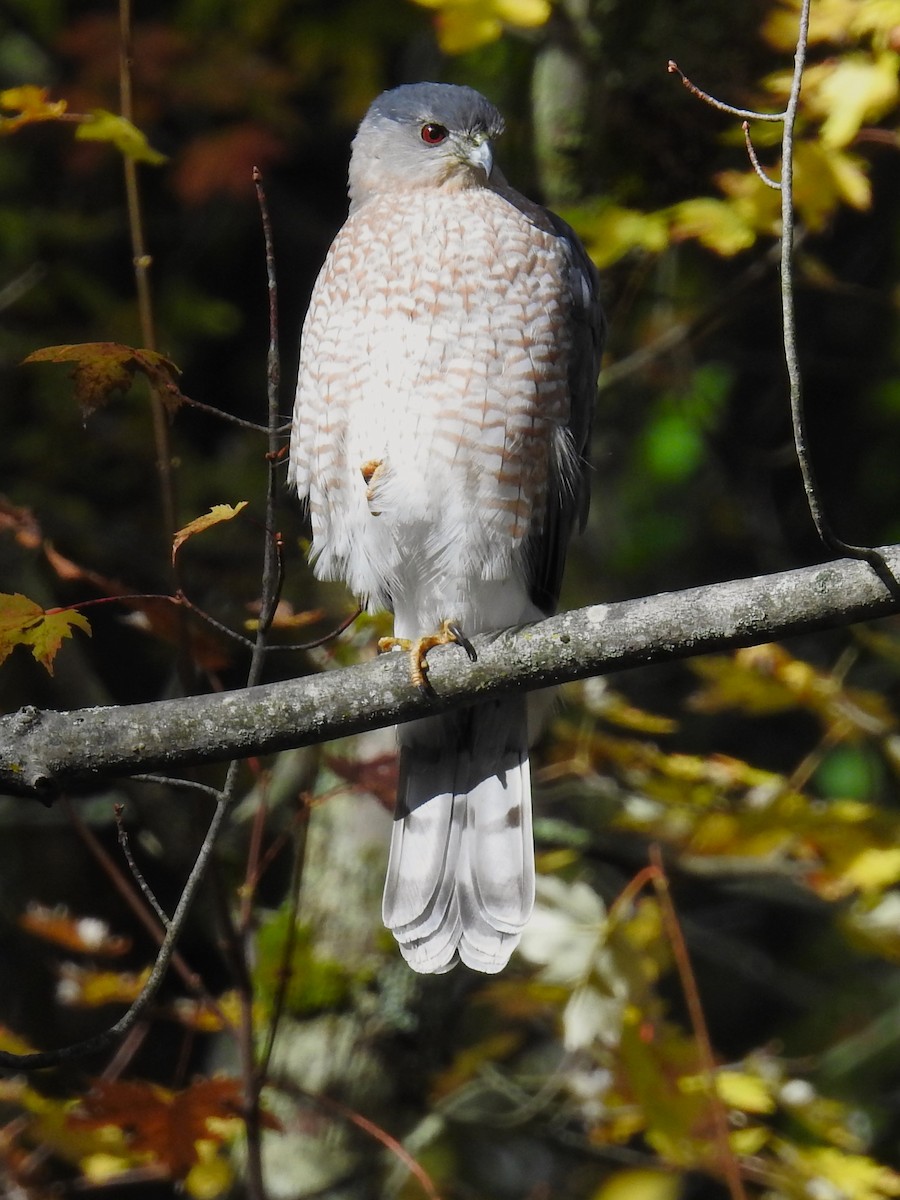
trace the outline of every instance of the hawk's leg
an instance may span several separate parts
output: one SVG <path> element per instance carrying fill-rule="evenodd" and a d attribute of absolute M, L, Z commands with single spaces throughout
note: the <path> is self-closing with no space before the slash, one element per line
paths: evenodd
<path fill-rule="evenodd" d="M 397 649 L 407 651 L 410 656 L 410 671 L 412 683 L 421 690 L 429 691 L 427 653 L 437 645 L 458 644 L 464 649 L 472 662 L 477 660 L 476 651 L 455 620 L 444 620 L 437 633 L 415 639 L 389 637 L 379 638 L 378 647 L 379 652 Z"/>
<path fill-rule="evenodd" d="M 383 464 L 383 460 L 379 459 L 368 460 L 362 464 L 360 470 L 367 487 L 367 501 L 372 516 L 378 516 L 382 514 L 372 508 L 375 485 L 379 477 L 382 473 Z"/>

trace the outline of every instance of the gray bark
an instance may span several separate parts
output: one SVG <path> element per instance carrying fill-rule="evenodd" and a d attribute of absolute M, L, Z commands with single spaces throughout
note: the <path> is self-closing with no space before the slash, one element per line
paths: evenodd
<path fill-rule="evenodd" d="M 898 587 L 889 588 L 864 561 L 843 559 L 791 571 L 570 611 L 525 628 L 475 640 L 479 660 L 472 665 L 460 647 L 439 648 L 428 656 L 433 693 L 425 695 L 411 683 L 406 654 L 390 654 L 364 665 L 242 690 L 138 705 L 93 707 L 70 712 L 40 711 L 29 707 L 0 719 L 0 792 L 49 799 L 63 789 L 95 788 L 99 779 L 244 757 L 319 742 L 404 721 L 518 689 L 528 690 L 636 666 L 757 643 L 792 634 L 879 617 L 898 611 Z M 900 573 L 900 545 L 882 550 L 887 569 L 896 579 Z"/>

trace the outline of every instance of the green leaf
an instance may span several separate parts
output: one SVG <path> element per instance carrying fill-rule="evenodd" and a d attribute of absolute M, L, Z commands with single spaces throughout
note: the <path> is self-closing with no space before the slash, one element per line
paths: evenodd
<path fill-rule="evenodd" d="M 76 131 L 76 139 L 108 142 L 115 146 L 124 156 L 136 162 L 143 162 L 153 165 L 160 165 L 167 161 L 167 157 L 150 146 L 143 132 L 124 117 L 101 109 L 93 110 L 89 119 L 79 125 Z"/>

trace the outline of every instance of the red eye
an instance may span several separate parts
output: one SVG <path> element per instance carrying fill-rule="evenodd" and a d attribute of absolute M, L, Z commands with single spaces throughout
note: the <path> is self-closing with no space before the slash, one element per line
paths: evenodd
<path fill-rule="evenodd" d="M 443 125 L 436 123 L 427 123 L 421 129 L 421 137 L 424 142 L 429 145 L 437 145 L 445 141 L 449 134 L 449 130 Z"/>

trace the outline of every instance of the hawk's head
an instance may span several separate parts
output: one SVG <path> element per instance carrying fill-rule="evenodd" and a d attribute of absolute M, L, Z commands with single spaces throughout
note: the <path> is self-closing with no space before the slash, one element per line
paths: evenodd
<path fill-rule="evenodd" d="M 485 185 L 493 172 L 492 139 L 503 131 L 503 118 L 497 109 L 478 92 L 468 87 L 434 83 L 422 83 L 398 87 L 379 96 L 371 105 L 354 139 L 349 178 L 351 199 L 355 208 L 372 194 L 429 187 L 468 187 Z"/>

